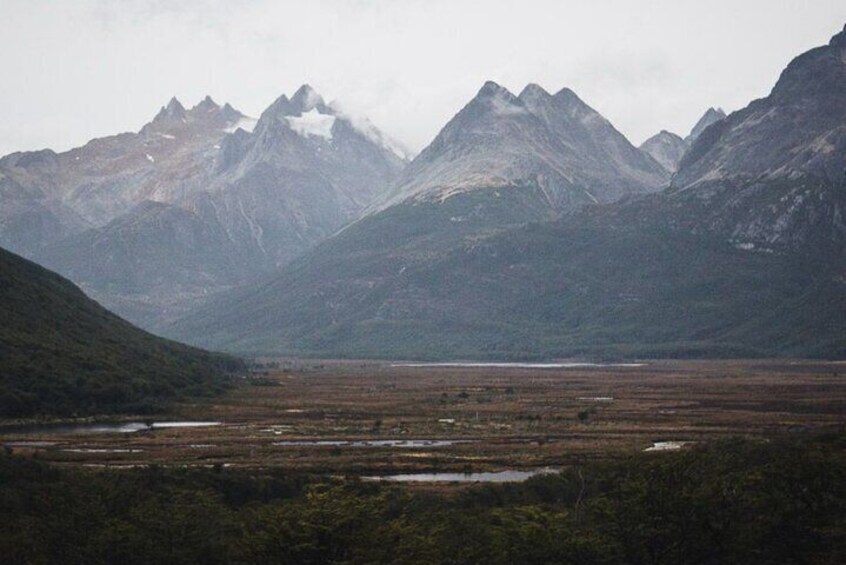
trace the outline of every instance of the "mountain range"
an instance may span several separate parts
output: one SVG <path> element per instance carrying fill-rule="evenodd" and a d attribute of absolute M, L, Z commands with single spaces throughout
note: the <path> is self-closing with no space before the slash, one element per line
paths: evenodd
<path fill-rule="evenodd" d="M 652 158 L 637 149 L 605 119 L 566 87 L 552 96 L 537 84 L 530 84 L 517 96 L 490 80 L 467 105 L 444 127 L 433 141 L 406 167 L 386 203 L 398 203 L 413 198 L 418 201 L 436 200 L 442 201 L 454 195 L 499 187 L 532 186 L 537 188 L 544 207 L 557 212 L 574 209 L 587 203 L 608 203 L 630 194 L 639 194 L 659 190 L 670 178 Z"/>
<path fill-rule="evenodd" d="M 0 245 L 19 252 L 71 278 L 97 299 L 126 318 L 150 327 L 179 313 L 208 294 L 253 280 L 260 273 L 272 271 L 357 217 L 398 176 L 406 161 L 394 143 L 365 120 L 352 118 L 330 106 L 307 84 L 290 97 L 281 96 L 255 121 L 227 105 L 219 106 L 209 97 L 187 111 L 174 97 L 141 131 L 91 141 L 83 147 L 59 154 L 49 151 L 18 153 L 0 159 Z"/>
<path fill-rule="evenodd" d="M 846 356 L 846 28 L 824 45 L 799 56 L 786 67 L 769 95 L 731 114 L 711 107 L 684 138 L 664 130 L 637 147 L 569 88 L 553 93 L 531 83 L 517 95 L 489 80 L 414 159 L 366 120 L 349 116 L 305 84 L 290 98 L 281 95 L 256 120 L 208 98 L 187 110 L 174 98 L 141 131 L 99 139 L 65 153 L 45 151 L 12 154 L 0 159 L 0 243 L 70 278 L 94 298 L 130 321 L 195 345 L 237 352 L 322 356 L 416 358 L 542 358 L 576 356 Z"/>
<path fill-rule="evenodd" d="M 362 218 L 264 280 L 216 297 L 169 328 L 167 334 L 203 345 L 241 351 L 340 356 L 431 358 L 509 358 L 579 356 L 846 356 L 846 275 L 844 246 L 846 202 L 846 28 L 825 45 L 797 57 L 788 65 L 769 95 L 728 116 L 710 111 L 693 130 L 672 179 L 656 160 L 618 140 L 610 126 L 566 90 L 551 97 L 532 85 L 517 97 L 489 82 L 405 170 L 388 198 Z M 593 170 L 592 154 L 606 166 Z"/>

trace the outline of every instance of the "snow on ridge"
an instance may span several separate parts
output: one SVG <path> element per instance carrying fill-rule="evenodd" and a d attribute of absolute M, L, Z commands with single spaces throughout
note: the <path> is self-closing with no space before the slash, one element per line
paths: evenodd
<path fill-rule="evenodd" d="M 303 113 L 299 116 L 286 116 L 285 119 L 293 130 L 300 135 L 304 137 L 321 137 L 328 140 L 332 140 L 332 130 L 336 117 L 328 114 L 322 114 L 315 108 L 311 110 Z"/>
<path fill-rule="evenodd" d="M 233 133 L 238 129 L 242 129 L 247 132 L 252 132 L 256 125 L 258 120 L 250 117 L 244 116 L 238 120 L 233 124 L 223 130 L 226 133 Z"/>

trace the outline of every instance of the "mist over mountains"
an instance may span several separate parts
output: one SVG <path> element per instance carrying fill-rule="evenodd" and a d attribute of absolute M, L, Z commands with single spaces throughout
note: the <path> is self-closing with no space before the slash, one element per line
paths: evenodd
<path fill-rule="evenodd" d="M 430 358 L 539 358 L 567 356 L 841 356 L 846 354 L 846 273 L 843 266 L 846 222 L 846 30 L 824 45 L 799 56 L 788 65 L 769 95 L 730 115 L 711 107 L 685 137 L 663 130 L 636 148 L 612 124 L 566 87 L 553 94 L 532 83 L 516 95 L 490 80 L 443 128 L 433 141 L 410 162 L 402 148 L 362 119 L 348 117 L 305 84 L 291 98 L 280 96 L 255 120 L 207 98 L 187 111 L 175 98 L 141 131 L 97 140 L 68 152 L 15 153 L 0 160 L 0 244 L 64 274 L 105 305 L 136 323 L 196 345 L 240 352 L 301 355 Z"/>

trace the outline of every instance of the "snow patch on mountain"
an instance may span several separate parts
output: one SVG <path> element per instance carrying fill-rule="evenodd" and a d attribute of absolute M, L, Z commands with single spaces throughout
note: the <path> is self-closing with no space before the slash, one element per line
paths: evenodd
<path fill-rule="evenodd" d="M 332 115 L 320 113 L 316 108 L 303 113 L 299 116 L 286 116 L 285 119 L 293 130 L 304 137 L 320 137 L 328 140 L 332 140 L 332 130 L 336 117 Z"/>
<path fill-rule="evenodd" d="M 241 129 L 247 132 L 252 132 L 257 124 L 258 120 L 254 118 L 244 116 L 233 124 L 223 130 L 226 133 L 234 133 L 237 129 Z"/>

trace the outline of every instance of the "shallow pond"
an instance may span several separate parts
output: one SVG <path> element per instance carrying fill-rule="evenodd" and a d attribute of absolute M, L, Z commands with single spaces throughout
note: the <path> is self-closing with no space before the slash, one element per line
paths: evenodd
<path fill-rule="evenodd" d="M 187 428 L 217 426 L 222 425 L 222 422 L 184 421 L 175 421 L 171 422 L 155 422 L 150 426 L 141 422 L 103 423 L 57 424 L 37 424 L 14 426 L 0 428 L 0 434 L 31 435 L 84 435 L 110 433 L 133 433 L 153 429 Z"/>
<path fill-rule="evenodd" d="M 140 453 L 144 451 L 143 449 L 125 448 L 69 448 L 62 451 L 73 453 L 81 453 L 102 454 L 113 453 L 117 454 L 124 453 Z"/>
<path fill-rule="evenodd" d="M 694 443 L 690 441 L 659 441 L 655 442 L 654 441 L 652 446 L 645 449 L 644 451 L 648 452 L 663 451 L 673 451 L 682 449 L 685 446 L 692 443 Z"/>
<path fill-rule="evenodd" d="M 443 362 L 439 363 L 418 363 L 396 364 L 390 366 L 395 367 L 432 368 L 438 367 L 453 368 L 515 368 L 546 369 L 607 367 L 641 367 L 646 365 L 643 363 L 620 363 L 608 364 L 584 362 L 558 363 L 499 363 L 493 362 L 489 363 L 481 362 Z"/>
<path fill-rule="evenodd" d="M 288 440 L 275 442 L 271 445 L 284 447 L 307 446 L 338 446 L 361 447 L 386 447 L 409 448 L 425 448 L 442 447 L 465 443 L 472 443 L 472 440 L 447 440 L 413 439 L 404 440 L 392 439 L 386 440 Z"/>
<path fill-rule="evenodd" d="M 511 470 L 495 472 L 455 473 L 426 473 L 404 474 L 365 477 L 365 479 L 398 482 L 491 482 L 495 483 L 502 482 L 520 482 L 537 475 L 557 473 L 554 469 L 545 468 L 531 471 L 521 471 Z"/>

